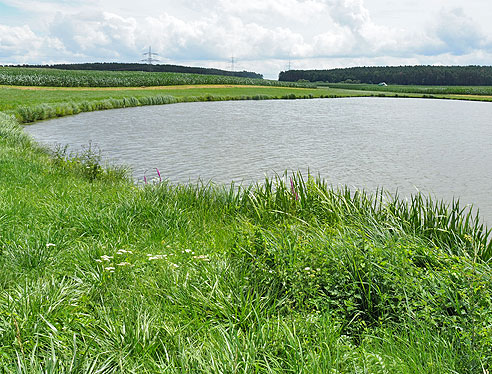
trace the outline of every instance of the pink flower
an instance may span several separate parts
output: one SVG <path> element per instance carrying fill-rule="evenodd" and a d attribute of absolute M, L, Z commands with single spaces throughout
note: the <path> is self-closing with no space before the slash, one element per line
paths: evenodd
<path fill-rule="evenodd" d="M 291 188 L 291 192 L 293 196 L 294 196 L 296 201 L 300 200 L 299 199 L 299 196 L 295 189 L 293 180 L 294 179 L 290 178 Z"/>

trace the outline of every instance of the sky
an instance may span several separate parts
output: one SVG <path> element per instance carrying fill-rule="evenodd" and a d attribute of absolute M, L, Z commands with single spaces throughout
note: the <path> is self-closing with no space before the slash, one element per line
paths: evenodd
<path fill-rule="evenodd" d="M 492 2 L 488 0 L 229 0 L 19 0 L 0 0 L 0 64 L 38 64 L 104 62 L 140 62 L 150 45 L 161 63 L 231 69 L 231 58 L 234 57 L 234 70 L 256 71 L 271 79 L 277 79 L 280 71 L 290 69 L 325 69 L 341 67 L 395 65 L 492 65 Z"/>

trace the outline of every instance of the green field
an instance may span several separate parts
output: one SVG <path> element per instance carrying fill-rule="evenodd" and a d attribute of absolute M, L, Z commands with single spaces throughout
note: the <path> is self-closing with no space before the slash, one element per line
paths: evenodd
<path fill-rule="evenodd" d="M 457 97 L 456 95 L 492 96 L 492 87 L 486 86 L 426 86 L 404 85 L 396 85 L 380 86 L 373 84 L 356 84 L 334 83 L 324 83 L 319 85 L 320 87 L 327 86 L 331 88 L 337 88 L 341 89 L 365 91 L 378 92 L 386 92 L 410 94 L 435 95 L 438 97 L 446 96 Z M 483 101 L 488 100 L 484 96 Z"/>
<path fill-rule="evenodd" d="M 221 84 L 254 85 L 292 87 L 313 86 L 309 84 L 302 84 L 260 79 L 244 78 L 229 76 L 207 75 L 180 73 L 157 73 L 126 71 L 87 71 L 23 68 L 0 67 L 0 85 L 35 86 L 64 87 L 129 87 L 154 86 Z"/>
<path fill-rule="evenodd" d="M 100 101 L 109 99 L 142 98 L 161 96 L 173 96 L 178 98 L 189 97 L 204 97 L 231 98 L 264 97 L 279 98 L 293 95 L 300 98 L 305 97 L 316 97 L 357 96 L 351 91 L 341 90 L 306 88 L 293 88 L 250 86 L 236 86 L 218 85 L 202 86 L 198 85 L 184 88 L 174 86 L 168 87 L 159 87 L 151 89 L 134 88 L 130 89 L 121 88 L 93 89 L 88 88 L 68 89 L 56 89 L 44 87 L 33 87 L 29 89 L 12 86 L 0 86 L 0 111 L 14 110 L 19 107 L 43 104 L 54 104 L 71 102 L 78 103 L 85 101 Z"/>
<path fill-rule="evenodd" d="M 318 178 L 289 174 L 248 187 L 220 186 L 204 183 L 174 186 L 158 175 L 146 184 L 135 185 L 120 166 L 103 167 L 99 155 L 89 150 L 78 155 L 66 155 L 62 149 L 51 151 L 37 145 L 22 131 L 16 118 L 0 112 L 0 373 L 423 373 L 486 373 L 492 369 L 492 252 L 491 235 L 468 210 L 418 195 L 406 202 L 383 193 L 373 195 L 347 189 L 334 189 Z M 202 87 L 178 90 L 25 90 L 1 87 L 0 108 L 19 117 L 22 111 L 51 110 L 87 103 L 97 110 L 96 103 L 132 103 L 131 97 L 174 101 L 186 97 L 208 98 L 299 97 L 341 96 L 346 91 L 324 90 L 298 91 L 286 88 Z"/>
<path fill-rule="evenodd" d="M 351 91 L 351 90 L 252 86 L 244 85 L 236 86 L 216 85 L 174 86 L 147 88 L 61 88 L 37 87 L 0 86 L 0 111 L 15 115 L 19 121 L 25 123 L 79 113 L 88 111 L 138 106 L 143 105 L 155 105 L 181 102 L 204 101 L 243 100 L 292 99 L 327 98 L 362 96 L 371 96 L 371 93 Z"/>

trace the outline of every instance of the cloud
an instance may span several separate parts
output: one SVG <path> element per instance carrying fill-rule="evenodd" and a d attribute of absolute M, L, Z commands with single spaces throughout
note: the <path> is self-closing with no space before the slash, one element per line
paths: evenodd
<path fill-rule="evenodd" d="M 462 8 L 456 8 L 448 10 L 443 9 L 440 14 L 435 31 L 436 35 L 442 43 L 442 49 L 449 53 L 457 55 L 469 53 L 474 50 L 483 48 L 487 38 L 472 19 L 466 15 Z"/>
<path fill-rule="evenodd" d="M 137 28 L 137 24 L 135 20 L 131 18 L 124 18 L 114 14 L 97 12 L 86 12 L 72 15 L 64 15 L 59 13 L 50 26 L 50 32 L 53 37 L 58 39 L 69 52 L 76 54 L 80 54 L 91 57 L 97 57 L 116 60 L 133 56 L 136 46 L 135 40 Z"/>
<path fill-rule="evenodd" d="M 14 60 L 18 63 L 28 63 L 42 58 L 43 51 L 50 51 L 55 54 L 56 54 L 64 50 L 63 45 L 57 40 L 52 38 L 37 36 L 27 25 L 20 27 L 13 27 L 4 25 L 0 25 L 0 59 L 5 59 Z"/>
<path fill-rule="evenodd" d="M 369 12 L 364 6 L 363 0 L 338 0 L 330 2 L 330 14 L 333 20 L 342 26 L 346 26 L 355 31 L 357 31 L 364 27 L 366 24 L 371 23 L 371 20 Z"/>

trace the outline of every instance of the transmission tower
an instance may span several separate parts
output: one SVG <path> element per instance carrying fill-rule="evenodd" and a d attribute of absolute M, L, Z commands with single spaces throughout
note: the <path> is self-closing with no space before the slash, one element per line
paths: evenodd
<path fill-rule="evenodd" d="M 234 56 L 232 56 L 231 59 L 231 71 L 234 72 L 235 67 L 235 63 L 236 61 Z"/>
<path fill-rule="evenodd" d="M 152 70 L 152 63 L 155 62 L 160 61 L 152 56 L 158 56 L 158 54 L 153 52 L 152 53 L 151 46 L 149 46 L 148 52 L 143 53 L 144 56 L 146 56 L 148 57 L 140 61 L 147 62 L 149 70 L 150 73 Z"/>

